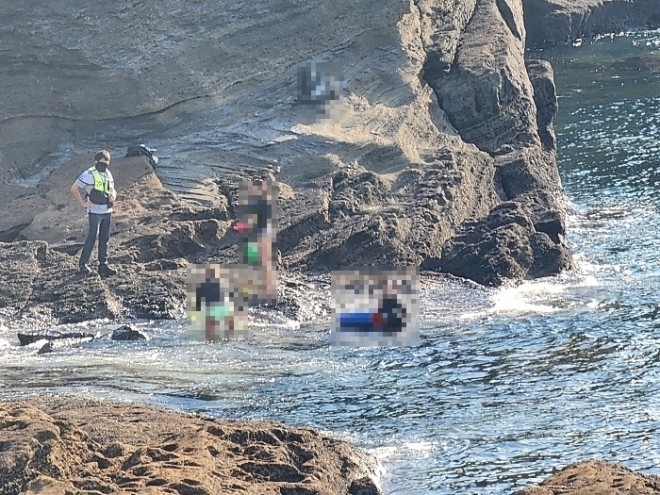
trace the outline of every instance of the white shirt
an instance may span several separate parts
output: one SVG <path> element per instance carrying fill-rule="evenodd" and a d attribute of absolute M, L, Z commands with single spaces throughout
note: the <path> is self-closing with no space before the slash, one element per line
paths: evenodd
<path fill-rule="evenodd" d="M 92 191 L 94 184 L 94 179 L 92 173 L 92 169 L 88 169 L 81 174 L 75 183 L 80 188 L 84 189 L 88 195 Z M 88 213 L 102 214 L 111 212 L 114 210 L 106 205 L 101 205 L 93 204 L 92 208 L 87 209 Z M 104 181 L 108 181 L 108 190 L 112 193 L 114 190 L 114 181 L 110 171 L 106 169 L 106 172 L 97 172 L 100 174 Z"/>

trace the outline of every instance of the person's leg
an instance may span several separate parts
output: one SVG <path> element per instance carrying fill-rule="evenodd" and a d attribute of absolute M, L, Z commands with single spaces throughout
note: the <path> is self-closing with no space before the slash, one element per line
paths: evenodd
<path fill-rule="evenodd" d="M 275 302 L 277 298 L 277 281 L 272 254 L 272 236 L 266 233 L 262 233 L 259 239 L 260 263 L 262 268 L 263 278 L 265 285 L 265 298 L 270 302 Z"/>
<path fill-rule="evenodd" d="M 111 221 L 111 217 L 112 213 L 107 213 L 100 216 L 98 240 L 98 258 L 100 266 L 108 264 L 108 244 L 110 233 Z"/>
<path fill-rule="evenodd" d="M 81 268 L 87 264 L 91 255 L 91 253 L 95 244 L 99 229 L 99 225 L 100 217 L 98 214 L 90 213 L 88 214 L 89 222 L 89 231 L 82 250 L 79 262 L 79 265 Z"/>

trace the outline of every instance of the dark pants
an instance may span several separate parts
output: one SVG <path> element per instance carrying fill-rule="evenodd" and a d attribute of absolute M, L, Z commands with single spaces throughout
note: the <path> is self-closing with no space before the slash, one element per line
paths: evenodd
<path fill-rule="evenodd" d="M 100 265 L 107 264 L 108 259 L 107 252 L 107 248 L 109 239 L 112 213 L 99 214 L 93 213 L 89 213 L 89 232 L 83 247 L 79 263 L 80 267 L 89 261 L 91 253 L 96 242 L 97 236 L 99 241 L 98 250 L 98 258 Z"/>

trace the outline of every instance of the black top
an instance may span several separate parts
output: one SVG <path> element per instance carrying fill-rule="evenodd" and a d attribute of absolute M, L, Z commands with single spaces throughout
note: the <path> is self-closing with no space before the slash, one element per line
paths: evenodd
<path fill-rule="evenodd" d="M 272 219 L 273 213 L 273 208 L 271 204 L 267 199 L 261 198 L 252 198 L 244 208 L 243 213 L 247 216 L 256 215 L 257 219 L 254 228 L 257 231 L 261 231 L 266 229 L 270 220 Z"/>
<path fill-rule="evenodd" d="M 205 282 L 199 285 L 196 290 L 196 311 L 201 311 L 201 300 L 205 299 L 207 306 L 211 303 L 217 303 L 223 301 L 223 295 L 221 290 L 219 281 L 216 279 L 211 279 L 207 278 Z"/>
<path fill-rule="evenodd" d="M 402 331 L 405 323 L 405 317 L 407 312 L 405 308 L 395 296 L 388 296 L 383 298 L 377 311 L 384 316 L 384 321 L 383 330 L 387 333 L 397 333 Z"/>

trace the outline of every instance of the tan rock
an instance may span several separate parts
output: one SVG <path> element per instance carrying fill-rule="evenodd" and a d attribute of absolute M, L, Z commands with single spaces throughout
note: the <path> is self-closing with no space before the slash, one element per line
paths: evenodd
<path fill-rule="evenodd" d="M 543 481 L 538 487 L 532 487 L 517 491 L 512 495 L 634 495 L 656 495 L 660 493 L 660 476 L 650 475 L 645 475 L 635 472 L 621 464 L 612 463 L 594 460 L 569 465 L 556 474 Z"/>
<path fill-rule="evenodd" d="M 3 440 L 0 456 L 0 495 L 27 494 L 61 495 L 80 492 L 130 494 L 194 493 L 201 495 L 242 492 L 258 495 L 295 493 L 342 494 L 360 489 L 362 494 L 379 495 L 380 491 L 374 481 L 378 465 L 375 460 L 347 444 L 319 434 L 310 429 L 288 427 L 270 422 L 233 422 L 163 411 L 143 406 L 124 405 L 85 399 L 45 397 L 26 403 L 0 402 L 0 436 Z"/>

